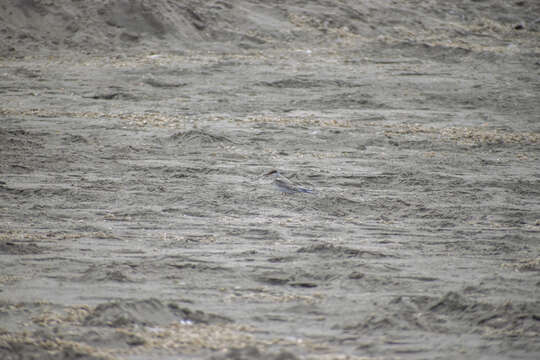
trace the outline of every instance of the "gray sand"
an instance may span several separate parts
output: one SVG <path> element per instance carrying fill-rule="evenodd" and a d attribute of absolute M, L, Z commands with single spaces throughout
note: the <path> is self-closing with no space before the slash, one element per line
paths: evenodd
<path fill-rule="evenodd" d="M 205 1 L 9 1 L 0 7 L 0 359 L 6 359 L 420 359 L 537 359 L 540 355 L 540 115 L 540 5 L 533 1 L 308 1 Z M 273 168 L 316 192 L 312 194 L 281 194 L 260 176 Z"/>

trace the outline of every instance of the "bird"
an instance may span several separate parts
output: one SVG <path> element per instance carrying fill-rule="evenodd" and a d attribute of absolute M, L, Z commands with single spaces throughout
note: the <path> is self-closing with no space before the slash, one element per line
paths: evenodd
<path fill-rule="evenodd" d="M 281 192 L 290 194 L 299 192 L 300 193 L 313 193 L 313 189 L 304 188 L 294 183 L 281 174 L 279 171 L 275 169 L 263 175 L 265 177 L 269 177 L 273 178 L 273 183 Z"/>

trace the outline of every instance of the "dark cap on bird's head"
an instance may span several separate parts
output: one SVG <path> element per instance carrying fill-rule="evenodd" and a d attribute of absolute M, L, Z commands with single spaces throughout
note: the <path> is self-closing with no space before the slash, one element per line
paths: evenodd
<path fill-rule="evenodd" d="M 278 170 L 274 170 L 276 169 L 272 170 L 269 172 L 263 175 L 266 176 L 272 175 L 276 174 L 279 174 Z"/>

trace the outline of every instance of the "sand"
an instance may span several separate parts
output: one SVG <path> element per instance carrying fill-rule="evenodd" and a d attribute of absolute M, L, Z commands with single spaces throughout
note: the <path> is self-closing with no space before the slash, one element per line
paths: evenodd
<path fill-rule="evenodd" d="M 540 3 L 533 1 L 273 1 L 27 1 L 5 0 L 0 7 L 0 359 L 457 359 L 537 359 L 540 355 L 540 60 Z M 280 194 L 262 174 L 276 168 L 292 180 L 315 190 L 314 194 Z"/>

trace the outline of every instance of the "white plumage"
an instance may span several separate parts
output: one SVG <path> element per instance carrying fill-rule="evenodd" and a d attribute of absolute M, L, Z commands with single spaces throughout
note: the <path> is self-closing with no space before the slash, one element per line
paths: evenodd
<path fill-rule="evenodd" d="M 298 192 L 305 193 L 313 193 L 312 189 L 305 188 L 294 183 L 290 180 L 285 177 L 277 170 L 273 170 L 263 175 L 266 177 L 273 177 L 273 183 L 281 192 L 288 193 L 294 193 Z"/>

